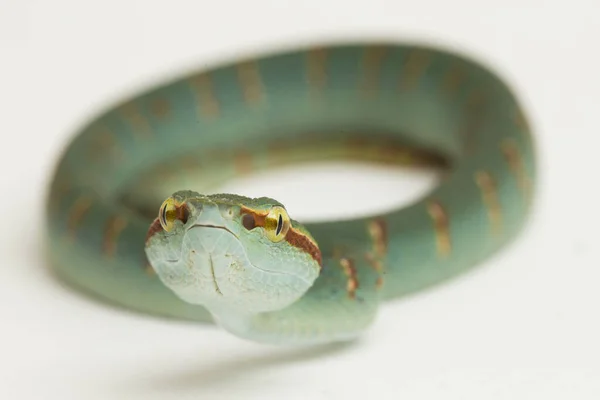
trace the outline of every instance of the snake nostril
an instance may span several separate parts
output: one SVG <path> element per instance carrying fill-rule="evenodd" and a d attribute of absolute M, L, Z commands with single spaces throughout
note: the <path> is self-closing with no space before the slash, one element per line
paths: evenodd
<path fill-rule="evenodd" d="M 235 214 L 235 212 L 234 207 L 228 206 L 226 207 L 219 207 L 219 212 L 223 218 L 228 220 L 232 220 Z"/>

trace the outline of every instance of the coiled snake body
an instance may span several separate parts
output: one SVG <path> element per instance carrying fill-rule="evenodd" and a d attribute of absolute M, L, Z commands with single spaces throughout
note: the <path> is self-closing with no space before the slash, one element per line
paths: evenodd
<path fill-rule="evenodd" d="M 521 108 L 505 84 L 486 68 L 457 54 L 419 45 L 374 43 L 329 45 L 261 56 L 206 70 L 151 89 L 107 111 L 87 125 L 72 142 L 56 167 L 47 204 L 47 237 L 51 263 L 62 278 L 89 293 L 137 311 L 199 321 L 213 320 L 232 334 L 255 341 L 288 344 L 348 340 L 361 334 L 373 321 L 380 302 L 417 291 L 467 271 L 517 235 L 530 208 L 535 170 L 533 142 Z M 294 162 L 336 158 L 440 167 L 446 171 L 438 186 L 415 204 L 376 216 L 303 225 L 289 217 L 284 205 L 271 198 L 252 199 L 230 194 L 205 195 L 215 185 L 238 174 Z"/>

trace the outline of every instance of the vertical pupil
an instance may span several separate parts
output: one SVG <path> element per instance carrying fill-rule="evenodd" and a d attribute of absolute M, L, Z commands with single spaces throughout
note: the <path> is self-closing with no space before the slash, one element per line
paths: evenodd
<path fill-rule="evenodd" d="M 282 216 L 283 215 L 279 214 L 278 223 L 276 230 L 276 235 L 279 235 L 281 232 L 283 224 Z"/>
<path fill-rule="evenodd" d="M 166 225 L 166 211 L 167 207 L 165 206 L 164 206 L 161 211 L 161 213 L 160 217 L 163 223 Z"/>

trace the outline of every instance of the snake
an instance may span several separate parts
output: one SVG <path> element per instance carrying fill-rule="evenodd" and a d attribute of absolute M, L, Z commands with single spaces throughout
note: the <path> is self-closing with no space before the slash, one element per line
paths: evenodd
<path fill-rule="evenodd" d="M 486 64 L 460 52 L 428 44 L 390 41 L 359 42 L 318 43 L 236 56 L 163 81 L 118 100 L 90 118 L 64 148 L 52 174 L 45 206 L 45 240 L 49 263 L 56 276 L 80 293 L 130 311 L 162 318 L 213 324 L 241 340 L 272 345 L 307 345 L 352 341 L 364 336 L 375 324 L 382 304 L 423 291 L 465 274 L 512 242 L 522 230 L 531 213 L 534 196 L 536 154 L 532 130 L 520 101 L 506 82 Z M 218 191 L 219 186 L 232 179 L 301 163 L 329 162 L 337 160 L 414 168 L 431 168 L 440 173 L 436 185 L 414 201 L 382 211 L 304 223 L 294 220 L 284 204 L 268 196 L 254 198 Z"/>

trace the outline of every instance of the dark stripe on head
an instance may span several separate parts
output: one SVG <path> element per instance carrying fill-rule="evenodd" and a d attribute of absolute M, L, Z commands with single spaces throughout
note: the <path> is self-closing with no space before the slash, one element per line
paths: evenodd
<path fill-rule="evenodd" d="M 310 255 L 319 265 L 322 269 L 322 255 L 320 250 L 316 243 L 307 235 L 292 226 L 288 231 L 285 237 L 285 241 L 291 245 L 300 249 L 301 249 Z M 251 221 L 247 220 L 246 214 L 254 217 L 254 227 L 264 227 L 266 218 L 268 211 L 258 211 L 242 206 L 241 209 L 241 213 L 243 214 L 242 219 L 244 225 L 252 226 Z"/>
<path fill-rule="evenodd" d="M 286 241 L 293 246 L 301 249 L 310 255 L 317 262 L 322 269 L 322 255 L 320 250 L 316 244 L 306 235 L 302 233 L 293 227 L 289 229 L 289 230 L 285 238 Z"/>
<path fill-rule="evenodd" d="M 163 230 L 163 229 L 158 217 L 154 219 L 154 220 L 150 226 L 145 239 L 145 243 L 147 243 L 150 238 L 155 234 L 158 232 Z"/>

